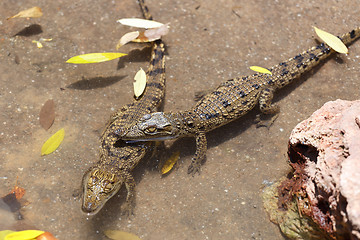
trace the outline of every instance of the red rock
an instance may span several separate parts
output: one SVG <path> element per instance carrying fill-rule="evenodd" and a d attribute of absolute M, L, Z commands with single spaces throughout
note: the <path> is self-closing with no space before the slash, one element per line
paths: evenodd
<path fill-rule="evenodd" d="M 308 203 L 301 208 L 302 213 L 312 218 L 315 223 L 322 229 L 339 239 L 360 239 L 360 101 L 350 101 L 336 100 L 325 104 L 322 108 L 318 110 L 308 119 L 298 124 L 292 132 L 290 137 L 289 146 L 289 154 L 292 167 L 295 169 L 301 168 L 301 190 L 307 197 Z"/>

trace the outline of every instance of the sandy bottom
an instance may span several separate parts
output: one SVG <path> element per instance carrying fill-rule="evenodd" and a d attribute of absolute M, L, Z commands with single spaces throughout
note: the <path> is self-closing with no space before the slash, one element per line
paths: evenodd
<path fill-rule="evenodd" d="M 137 203 L 134 216 L 128 218 L 120 215 L 120 207 L 126 197 L 124 188 L 112 199 L 98 215 L 89 219 L 80 210 L 81 203 L 79 195 L 82 175 L 98 158 L 99 136 L 107 120 L 116 109 L 131 101 L 133 94 L 133 76 L 140 67 L 147 68 L 149 56 L 146 51 L 133 51 L 130 57 L 101 64 L 73 66 L 64 62 L 72 56 L 85 53 L 114 51 L 119 38 L 130 29 L 115 22 L 118 18 L 142 17 L 135 0 L 101 1 L 85 0 L 42 1 L 35 2 L 43 9 L 44 16 L 36 19 L 4 19 L 34 5 L 27 1 L 1 1 L 0 6 L 0 77 L 0 196 L 7 194 L 15 184 L 17 176 L 19 185 L 26 189 L 25 199 L 30 203 L 22 209 L 23 221 L 13 220 L 13 215 L 0 211 L 1 217 L 0 230 L 26 225 L 51 232 L 60 239 L 104 239 L 103 230 L 114 229 L 131 232 L 145 239 L 283 239 L 278 228 L 270 222 L 263 208 L 261 196 L 264 187 L 285 174 L 289 169 L 286 156 L 288 136 L 294 126 L 328 101 L 337 99 L 354 100 L 359 98 L 360 62 L 360 41 L 351 46 L 349 55 L 336 56 L 278 93 L 275 99 L 281 108 L 281 113 L 272 127 L 256 129 L 254 122 L 257 108 L 241 119 L 208 134 L 209 150 L 200 175 L 192 177 L 186 173 L 195 149 L 194 139 L 186 138 L 177 140 L 170 151 L 181 151 L 181 158 L 175 169 L 166 177 L 162 177 L 152 162 L 143 161 L 134 172 L 137 185 Z M 168 47 L 166 61 L 167 88 L 165 110 L 182 110 L 193 106 L 195 92 L 213 88 L 229 78 L 252 74 L 248 67 L 254 65 L 269 67 L 296 55 L 316 44 L 313 25 L 338 35 L 351 30 L 360 24 L 358 2 L 349 0 L 343 1 L 329 0 L 325 6 L 321 1 L 237 1 L 233 0 L 209 1 L 148 0 L 148 5 L 155 19 L 171 25 L 171 31 L 164 39 Z M 49 99 L 53 99 L 56 105 L 56 117 L 54 125 L 46 132 L 39 124 L 39 113 L 42 106 Z M 47 156 L 40 157 L 42 143 L 60 128 L 65 128 L 65 139 L 57 151 Z M 39 50 L 32 41 L 42 38 L 53 38 Z M 127 53 L 135 49 L 142 49 L 144 45 L 129 44 L 120 51 Z M 14 36 L 21 31 L 30 26 L 30 31 Z"/>

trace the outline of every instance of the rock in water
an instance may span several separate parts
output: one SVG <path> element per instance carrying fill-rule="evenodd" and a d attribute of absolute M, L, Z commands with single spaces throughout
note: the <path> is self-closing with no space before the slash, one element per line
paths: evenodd
<path fill-rule="evenodd" d="M 309 228 L 318 228 L 310 231 L 324 233 L 324 239 L 360 239 L 360 101 L 350 101 L 336 100 L 325 104 L 322 108 L 318 110 L 308 119 L 298 124 L 291 133 L 288 152 L 290 164 L 294 171 L 277 187 L 278 192 L 275 198 L 277 202 L 277 216 L 272 210 L 272 220 L 278 223 L 283 232 L 289 231 L 282 229 L 281 224 L 278 220 L 287 221 L 284 217 L 287 211 L 298 212 L 298 218 L 308 223 L 303 231 L 309 232 Z M 303 225 L 296 222 L 294 227 L 289 224 L 288 228 L 301 232 L 298 225 Z M 301 234 L 295 233 L 295 238 L 302 239 Z M 270 206 L 266 202 L 264 206 Z M 278 218 L 279 212 L 282 217 Z"/>

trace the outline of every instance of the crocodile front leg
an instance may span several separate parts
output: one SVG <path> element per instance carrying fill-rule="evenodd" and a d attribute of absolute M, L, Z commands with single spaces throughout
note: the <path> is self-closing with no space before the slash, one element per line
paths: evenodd
<path fill-rule="evenodd" d="M 275 90 L 275 89 L 271 87 L 268 87 L 263 90 L 262 90 L 260 95 L 259 102 L 260 109 L 263 114 L 274 114 L 274 115 L 270 120 L 266 122 L 262 120 L 260 115 L 259 113 L 256 117 L 256 128 L 264 126 L 268 128 L 271 126 L 278 116 L 280 112 L 280 107 L 272 102 L 273 98 L 273 94 Z"/>
<path fill-rule="evenodd" d="M 205 132 L 200 132 L 195 136 L 196 138 L 196 151 L 191 163 L 188 169 L 188 174 L 192 174 L 194 176 L 196 172 L 200 172 L 200 167 L 202 163 L 205 159 L 206 158 L 207 142 L 206 136 Z"/>

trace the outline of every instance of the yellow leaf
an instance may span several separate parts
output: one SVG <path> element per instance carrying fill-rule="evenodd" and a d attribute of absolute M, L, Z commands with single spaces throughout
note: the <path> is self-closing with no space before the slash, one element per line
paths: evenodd
<path fill-rule="evenodd" d="M 141 96 L 145 89 L 146 85 L 146 75 L 145 71 L 141 68 L 140 69 L 136 74 L 134 78 L 135 82 L 134 83 L 134 93 L 136 98 L 139 98 Z"/>
<path fill-rule="evenodd" d="M 36 40 L 33 40 L 32 43 L 36 43 L 38 48 L 42 48 L 43 46 L 41 42 Z"/>
<path fill-rule="evenodd" d="M 153 28 L 157 28 L 163 25 L 163 23 L 155 22 L 157 21 L 143 19 L 133 18 L 123 18 L 125 19 L 120 19 L 116 21 L 122 24 L 133 27 L 142 28 L 146 28 L 148 29 Z"/>
<path fill-rule="evenodd" d="M 105 53 L 92 53 L 75 56 L 71 58 L 66 61 L 67 63 L 80 64 L 97 63 L 101 62 L 108 61 L 127 55 L 128 54 L 122 53 L 114 53 L 109 52 Z"/>
<path fill-rule="evenodd" d="M 62 128 L 49 138 L 43 145 L 41 151 L 41 156 L 46 155 L 51 153 L 57 149 L 63 140 L 64 138 L 65 133 L 64 128 Z"/>
<path fill-rule="evenodd" d="M 327 32 L 322 30 L 315 27 L 314 28 L 316 33 L 319 37 L 321 39 L 335 51 L 339 53 L 349 54 L 348 53 L 348 49 L 344 43 L 337 37 Z"/>
<path fill-rule="evenodd" d="M 20 17 L 25 18 L 35 17 L 33 18 L 41 17 L 43 15 L 42 11 L 40 7 L 34 7 L 29 9 L 21 11 L 17 14 L 11 17 L 7 18 L 7 20 L 14 18 Z"/>
<path fill-rule="evenodd" d="M 268 69 L 262 67 L 256 66 L 251 66 L 250 69 L 257 72 L 262 73 L 273 75 L 272 74 Z"/>
<path fill-rule="evenodd" d="M 40 38 L 40 42 L 41 41 L 49 42 L 53 40 L 52 38 L 47 38 L 49 39 L 45 38 Z"/>
<path fill-rule="evenodd" d="M 135 32 L 131 32 L 127 33 L 121 37 L 121 38 L 118 43 L 116 47 L 116 49 L 118 49 L 122 46 L 129 42 L 130 42 L 135 39 L 139 36 L 139 31 L 133 31 Z"/>
<path fill-rule="evenodd" d="M 173 153 L 170 158 L 166 161 L 162 167 L 161 172 L 162 174 L 166 174 L 167 173 L 172 169 L 174 165 L 178 160 L 180 156 L 180 152 L 178 151 L 174 153 Z"/>
<path fill-rule="evenodd" d="M 115 230 L 105 230 L 104 233 L 108 238 L 115 240 L 142 240 L 139 237 L 131 233 Z"/>
<path fill-rule="evenodd" d="M 7 230 L 2 230 L 4 231 L 0 231 L 0 240 L 4 240 L 6 235 L 7 235 L 14 232 L 15 231 Z"/>
<path fill-rule="evenodd" d="M 44 231 L 36 230 L 26 230 L 24 231 L 14 232 L 9 234 L 5 236 L 4 240 L 30 240 L 34 239 L 40 235 L 44 233 Z"/>

